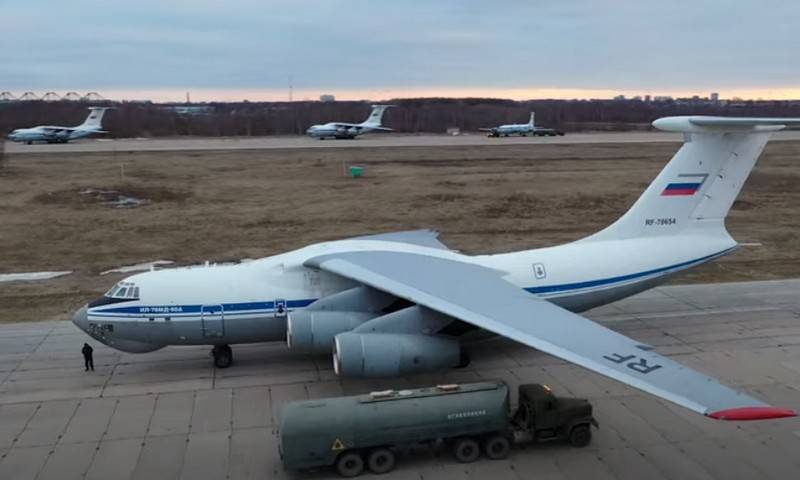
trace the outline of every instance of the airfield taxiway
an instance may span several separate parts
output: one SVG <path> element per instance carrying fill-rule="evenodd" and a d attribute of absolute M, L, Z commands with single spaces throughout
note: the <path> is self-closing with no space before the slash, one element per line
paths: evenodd
<path fill-rule="evenodd" d="M 90 152 L 166 151 L 232 150 L 332 148 L 377 147 L 441 147 L 505 145 L 552 144 L 603 144 L 669 142 L 683 141 L 683 135 L 674 133 L 633 131 L 629 132 L 604 132 L 572 133 L 564 136 L 548 137 L 515 137 L 489 138 L 485 134 L 475 133 L 464 135 L 445 135 L 369 134 L 353 140 L 319 140 L 304 136 L 232 137 L 196 137 L 117 139 L 89 139 L 66 144 L 39 144 L 27 145 L 18 143 L 6 142 L 7 153 Z M 800 140 L 800 129 L 775 133 L 772 140 Z"/>
<path fill-rule="evenodd" d="M 0 479 L 147 479 L 329 478 L 332 471 L 293 476 L 282 470 L 277 449 L 277 419 L 280 406 L 286 401 L 367 392 L 372 390 L 500 378 L 514 385 L 526 382 L 548 382 L 558 394 L 590 397 L 600 425 L 591 446 L 581 450 L 557 443 L 515 450 L 508 460 L 459 465 L 444 452 L 423 450 L 400 458 L 397 469 L 381 479 L 449 479 L 468 478 L 519 479 L 795 479 L 800 468 L 800 418 L 760 422 L 721 422 L 708 419 L 507 340 L 495 340 L 471 348 L 472 364 L 465 369 L 389 380 L 340 380 L 333 374 L 328 356 L 311 358 L 289 354 L 281 344 L 234 346 L 236 364 L 228 370 L 214 370 L 206 347 L 175 347 L 144 355 L 121 354 L 94 342 L 96 372 L 84 372 L 80 347 L 89 338 L 67 321 L 0 325 Z M 675 359 L 778 406 L 800 409 L 800 279 L 794 280 L 661 287 L 588 313 L 590 317 L 654 347 Z"/>

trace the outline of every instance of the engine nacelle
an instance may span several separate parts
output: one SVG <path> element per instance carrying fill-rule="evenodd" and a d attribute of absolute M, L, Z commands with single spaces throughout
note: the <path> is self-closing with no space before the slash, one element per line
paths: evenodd
<path fill-rule="evenodd" d="M 317 354 L 322 353 L 330 353 L 334 337 L 338 334 L 352 330 L 367 321 L 375 317 L 375 313 L 363 312 L 318 310 L 305 309 L 289 312 L 287 320 L 287 344 L 291 350 L 303 353 Z"/>
<path fill-rule="evenodd" d="M 334 369 L 337 375 L 355 377 L 372 377 L 395 376 L 406 374 L 426 372 L 455 367 L 461 363 L 460 353 L 460 345 L 457 340 L 438 336 L 411 334 L 379 333 L 361 333 L 348 332 L 335 335 L 333 357 Z"/>

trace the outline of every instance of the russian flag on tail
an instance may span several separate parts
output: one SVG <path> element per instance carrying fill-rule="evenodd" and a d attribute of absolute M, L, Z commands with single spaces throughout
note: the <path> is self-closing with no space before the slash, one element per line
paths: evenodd
<path fill-rule="evenodd" d="M 708 176 L 708 174 L 679 174 L 677 182 L 669 183 L 662 192 L 660 196 L 692 196 L 698 191 Z"/>

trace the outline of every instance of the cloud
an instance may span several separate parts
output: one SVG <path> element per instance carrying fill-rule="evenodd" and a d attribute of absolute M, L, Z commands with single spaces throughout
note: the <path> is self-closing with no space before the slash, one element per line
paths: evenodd
<path fill-rule="evenodd" d="M 290 75 L 298 88 L 333 90 L 519 88 L 654 90 L 774 88 L 798 85 L 800 63 L 796 62 L 800 39 L 795 33 L 800 14 L 798 2 L 702 1 L 675 0 L 671 2 L 576 0 L 571 2 L 507 1 L 500 4 L 473 1 L 335 2 L 312 0 L 301 2 L 271 1 L 169 1 L 109 2 L 78 0 L 67 3 L 49 0 L 4 4 L 0 25 L 0 90 L 46 90 L 54 88 L 103 90 L 177 88 L 239 89 L 285 89 Z"/>

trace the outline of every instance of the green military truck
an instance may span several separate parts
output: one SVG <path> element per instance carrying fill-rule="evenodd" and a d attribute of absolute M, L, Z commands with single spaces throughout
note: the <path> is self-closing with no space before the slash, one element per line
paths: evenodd
<path fill-rule="evenodd" d="M 280 451 L 284 466 L 292 471 L 334 466 L 340 475 L 350 478 L 359 475 L 366 467 L 377 475 L 394 469 L 396 450 L 423 443 L 447 442 L 457 462 L 468 463 L 478 459 L 482 451 L 490 460 L 507 458 L 512 444 L 533 441 L 566 440 L 580 448 L 591 442 L 591 425 L 598 425 L 592 415 L 592 407 L 585 399 L 559 398 L 546 385 L 528 384 L 519 386 L 519 408 L 511 414 L 508 385 L 499 381 L 483 383 L 440 385 L 435 387 L 405 390 L 389 390 L 361 395 L 288 403 L 282 410 L 280 426 Z"/>

